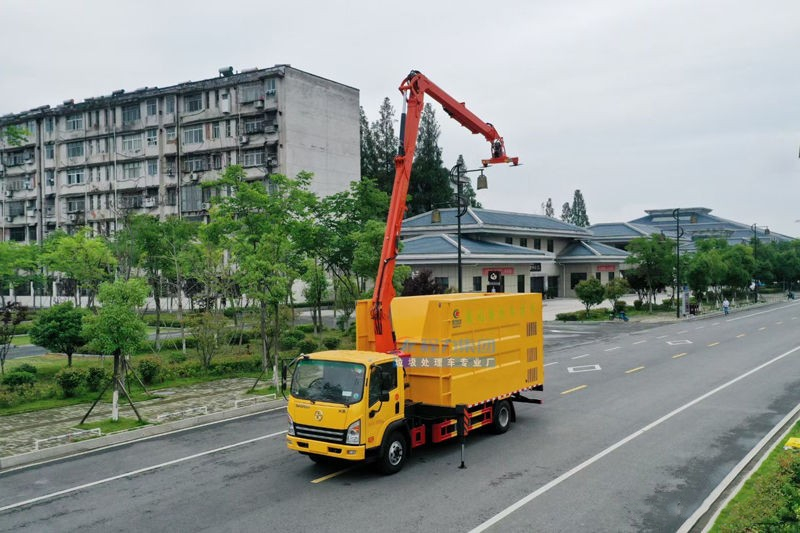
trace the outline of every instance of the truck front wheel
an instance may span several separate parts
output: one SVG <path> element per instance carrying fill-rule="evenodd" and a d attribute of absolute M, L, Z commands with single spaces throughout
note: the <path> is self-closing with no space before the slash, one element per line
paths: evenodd
<path fill-rule="evenodd" d="M 380 472 L 385 475 L 393 474 L 401 470 L 407 460 L 408 450 L 408 445 L 405 437 L 400 431 L 393 431 L 383 445 L 381 451 L 377 465 Z"/>
<path fill-rule="evenodd" d="M 496 434 L 501 434 L 507 432 L 511 423 L 511 408 L 509 402 L 506 400 L 502 400 L 495 403 L 493 410 L 492 432 Z"/>

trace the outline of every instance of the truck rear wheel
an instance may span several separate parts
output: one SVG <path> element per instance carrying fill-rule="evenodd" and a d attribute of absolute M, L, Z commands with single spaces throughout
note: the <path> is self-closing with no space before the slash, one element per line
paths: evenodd
<path fill-rule="evenodd" d="M 493 408 L 493 420 L 491 428 L 494 434 L 501 434 L 507 432 L 511 423 L 511 406 L 507 400 L 502 400 L 497 402 L 496 402 Z"/>
<path fill-rule="evenodd" d="M 408 450 L 408 445 L 405 437 L 400 431 L 393 431 L 383 445 L 381 451 L 377 464 L 379 470 L 382 474 L 387 475 L 393 474 L 401 470 L 407 460 Z"/>

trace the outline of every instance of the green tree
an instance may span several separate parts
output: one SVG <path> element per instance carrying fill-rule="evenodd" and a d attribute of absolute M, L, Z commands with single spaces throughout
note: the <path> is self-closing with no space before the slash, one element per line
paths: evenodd
<path fill-rule="evenodd" d="M 64 353 L 68 359 L 68 366 L 72 367 L 72 357 L 75 351 L 86 342 L 83 333 L 83 325 L 84 311 L 75 307 L 70 300 L 46 309 L 39 310 L 30 332 L 31 341 L 35 344 L 57 353 Z"/>
<path fill-rule="evenodd" d="M 61 234 L 53 241 L 52 246 L 44 251 L 42 259 L 51 271 L 61 272 L 68 278 L 75 280 L 78 289 L 84 289 L 88 296 L 87 306 L 93 307 L 96 294 L 101 283 L 110 280 L 113 276 L 113 270 L 117 262 L 105 240 L 99 237 L 90 237 L 90 228 L 83 228 L 74 235 Z M 76 306 L 80 306 L 79 290 L 76 290 L 74 295 Z"/>
<path fill-rule="evenodd" d="M 361 177 L 376 179 L 380 172 L 378 159 L 376 142 L 363 107 L 360 107 L 360 145 Z"/>
<path fill-rule="evenodd" d="M 571 223 L 573 218 L 572 212 L 572 208 L 571 208 L 569 203 L 565 202 L 562 206 L 561 220 L 565 222 Z"/>
<path fill-rule="evenodd" d="M 28 137 L 31 133 L 21 126 L 15 125 L 10 125 L 0 130 L 0 141 L 4 142 L 10 146 L 19 146 L 26 142 Z"/>
<path fill-rule="evenodd" d="M 554 210 L 551 198 L 548 198 L 545 207 L 545 216 L 550 217 L 554 217 Z"/>
<path fill-rule="evenodd" d="M 178 308 L 177 317 L 180 324 L 180 335 L 182 346 L 182 352 L 186 354 L 186 330 L 184 318 L 183 301 L 185 294 L 187 275 L 190 271 L 191 243 L 196 241 L 200 224 L 175 217 L 170 217 L 161 224 L 163 263 L 163 268 L 160 272 L 171 293 L 175 294 Z"/>
<path fill-rule="evenodd" d="M 649 311 L 652 312 L 652 303 L 656 290 L 667 286 L 673 278 L 674 255 L 673 251 L 674 241 L 656 234 L 646 237 L 634 238 L 628 245 L 627 250 L 630 254 L 625 262 L 632 265 L 635 273 L 644 283 L 647 288 L 647 292 L 649 303 Z"/>
<path fill-rule="evenodd" d="M 462 190 L 462 194 L 468 206 L 475 208 L 481 208 L 482 204 L 477 199 L 476 191 L 472 186 L 471 180 L 467 179 L 463 181 Z M 456 164 L 462 168 L 467 169 L 466 164 L 462 155 L 458 155 Z M 454 206 L 458 206 L 458 202 L 455 202 Z"/>
<path fill-rule="evenodd" d="M 315 259 L 309 258 L 304 263 L 304 271 L 300 278 L 306 283 L 303 292 L 306 302 L 310 305 L 311 309 L 312 322 L 314 326 L 315 333 L 320 333 L 322 325 L 322 305 L 328 297 L 328 289 L 329 284 L 324 269 L 317 263 Z"/>
<path fill-rule="evenodd" d="M 375 179 L 379 189 L 389 194 L 392 192 L 395 170 L 394 160 L 398 150 L 398 139 L 394 131 L 395 111 L 388 96 L 383 102 L 379 110 L 379 118 L 371 124 L 372 135 L 375 145 L 375 154 L 377 165 L 374 176 L 368 176 Z"/>
<path fill-rule="evenodd" d="M 574 196 L 571 208 L 571 218 L 570 222 L 575 225 L 581 227 L 587 227 L 590 225 L 583 196 L 580 190 L 576 189 L 574 193 Z"/>
<path fill-rule="evenodd" d="M 27 313 L 27 308 L 17 302 L 11 302 L 2 306 L 0 310 L 0 375 L 4 375 L 4 365 L 10 348 L 11 342 L 14 336 L 20 323 L 25 320 Z"/>
<path fill-rule="evenodd" d="M 137 277 L 129 280 L 119 280 L 113 283 L 107 282 L 100 285 L 98 295 L 101 306 L 96 315 L 89 315 L 85 317 L 83 334 L 89 341 L 89 346 L 98 353 L 114 355 L 114 390 L 112 400 L 112 420 L 117 421 L 119 417 L 118 410 L 119 390 L 123 391 L 133 407 L 133 405 L 121 378 L 124 362 L 122 358 L 130 356 L 146 340 L 146 326 L 136 310 L 144 305 L 149 289 L 147 282 Z"/>
<path fill-rule="evenodd" d="M 416 148 L 411 173 L 408 192 L 411 197 L 407 207 L 408 217 L 428 211 L 435 206 L 454 205 L 453 188 L 450 183 L 450 171 L 444 167 L 441 155 L 442 151 L 438 144 L 440 133 L 440 128 L 436 120 L 435 112 L 431 104 L 425 104 L 421 116 Z"/>
<path fill-rule="evenodd" d="M 436 282 L 431 270 L 426 269 L 412 273 L 410 277 L 405 280 L 401 294 L 403 296 L 439 294 L 443 293 L 441 285 Z"/>
<path fill-rule="evenodd" d="M 599 280 L 595 278 L 591 278 L 580 282 L 575 287 L 575 291 L 578 298 L 585 306 L 586 317 L 588 318 L 591 307 L 602 303 L 605 298 L 605 289 Z"/>
<path fill-rule="evenodd" d="M 604 297 L 612 303 L 612 312 L 617 312 L 620 298 L 630 291 L 630 286 L 627 280 L 621 277 L 617 277 L 606 284 L 604 289 L 605 291 Z"/>
<path fill-rule="evenodd" d="M 35 247 L 18 243 L 13 241 L 0 241 L 0 286 L 7 288 L 11 286 L 16 286 L 29 280 L 31 275 L 35 270 L 35 263 L 34 259 L 35 251 Z M 0 290 L 0 305 L 5 306 L 5 295 Z"/>

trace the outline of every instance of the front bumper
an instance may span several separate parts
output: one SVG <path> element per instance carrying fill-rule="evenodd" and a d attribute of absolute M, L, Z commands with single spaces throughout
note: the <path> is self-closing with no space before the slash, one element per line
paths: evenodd
<path fill-rule="evenodd" d="M 289 449 L 303 453 L 312 454 L 354 461 L 363 460 L 366 458 L 366 451 L 365 446 L 361 445 L 356 446 L 339 444 L 300 438 L 293 436 L 287 436 L 287 446 Z"/>

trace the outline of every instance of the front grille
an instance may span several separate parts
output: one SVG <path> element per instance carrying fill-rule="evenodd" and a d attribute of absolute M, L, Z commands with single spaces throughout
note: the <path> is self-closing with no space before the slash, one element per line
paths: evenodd
<path fill-rule="evenodd" d="M 309 439 L 343 444 L 345 442 L 346 430 L 335 430 L 331 429 L 305 425 L 295 424 L 295 434 L 297 437 Z"/>

